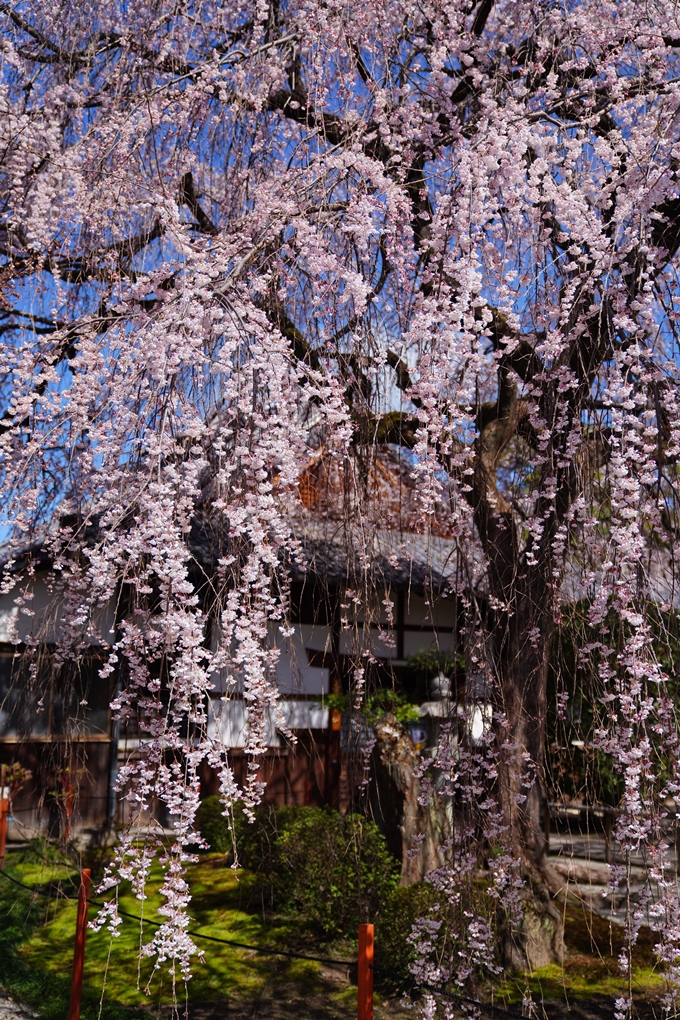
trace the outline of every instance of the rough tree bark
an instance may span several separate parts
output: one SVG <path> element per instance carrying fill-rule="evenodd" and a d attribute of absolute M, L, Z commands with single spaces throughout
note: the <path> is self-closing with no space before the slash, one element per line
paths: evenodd
<path fill-rule="evenodd" d="M 446 833 L 447 819 L 430 806 L 424 807 L 419 803 L 420 785 L 416 772 L 419 758 L 410 735 L 394 715 L 385 715 L 375 723 L 375 748 L 373 754 L 370 796 L 372 814 L 385 830 L 389 848 L 402 862 L 401 885 L 410 885 L 423 879 L 427 872 L 441 864 L 440 846 Z M 416 836 L 422 836 L 422 841 L 416 844 Z"/>
<path fill-rule="evenodd" d="M 371 808 L 374 816 L 385 828 L 389 847 L 401 861 L 401 885 L 408 885 L 423 880 L 428 872 L 442 863 L 440 847 L 446 835 L 447 818 L 431 805 L 424 807 L 419 802 L 420 785 L 416 772 L 419 759 L 410 735 L 392 714 L 384 716 L 375 725 L 376 744 L 372 761 Z M 415 838 L 422 836 L 422 842 L 417 843 Z"/>
<path fill-rule="evenodd" d="M 562 959 L 564 954 L 563 917 L 557 898 L 560 883 L 548 865 L 546 840 L 541 822 L 545 795 L 544 773 L 549 639 L 542 630 L 542 641 L 536 647 L 530 637 L 540 607 L 528 594 L 516 600 L 514 614 L 503 613 L 493 636 L 496 640 L 502 720 L 496 729 L 500 750 L 498 796 L 513 855 L 519 862 L 525 888 L 523 894 L 523 918 L 519 929 L 506 925 L 503 930 L 503 954 L 505 965 L 513 969 L 536 968 Z"/>

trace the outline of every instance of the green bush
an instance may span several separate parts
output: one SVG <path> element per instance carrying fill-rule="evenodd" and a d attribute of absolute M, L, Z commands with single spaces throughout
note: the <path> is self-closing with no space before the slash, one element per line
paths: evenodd
<path fill-rule="evenodd" d="M 223 813 L 223 805 L 219 797 L 215 795 L 211 795 L 202 800 L 199 806 L 196 819 L 197 827 L 201 835 L 209 845 L 211 850 L 215 852 L 230 853 L 233 848 L 232 834 L 227 819 Z"/>
<path fill-rule="evenodd" d="M 432 885 L 421 882 L 407 887 L 399 886 L 394 887 L 382 905 L 375 929 L 375 961 L 377 986 L 384 991 L 392 992 L 404 990 L 412 984 L 410 966 L 415 959 L 415 950 L 407 940 L 414 923 L 418 918 L 432 916 L 438 896 Z"/>
<path fill-rule="evenodd" d="M 238 812 L 236 831 L 239 865 L 266 879 L 274 881 L 279 869 L 280 848 L 282 839 L 299 812 L 307 809 L 294 807 L 262 805 L 256 814 L 254 821 L 250 822 L 242 811 Z"/>
<path fill-rule="evenodd" d="M 211 851 L 228 854 L 233 862 L 235 838 L 239 866 L 261 875 L 271 876 L 276 868 L 278 840 L 298 809 L 287 807 L 275 807 L 263 804 L 256 813 L 253 822 L 249 821 L 239 803 L 234 804 L 233 829 L 224 814 L 223 804 L 218 796 L 210 795 L 201 801 L 197 814 L 196 824 L 201 835 L 209 845 Z"/>
<path fill-rule="evenodd" d="M 355 937 L 358 924 L 375 920 L 398 881 L 398 866 L 387 849 L 384 838 L 374 823 L 358 815 L 341 815 L 336 811 L 313 808 L 299 808 L 287 821 L 285 829 L 278 838 L 274 878 L 274 901 L 278 908 L 300 912 L 327 936 L 334 937 L 340 935 Z"/>
<path fill-rule="evenodd" d="M 359 815 L 342 815 L 335 810 L 306 807 L 275 807 L 263 805 L 250 823 L 240 808 L 235 809 L 234 826 L 239 865 L 259 877 L 260 885 L 267 887 L 266 900 L 277 912 L 302 914 L 308 922 L 327 937 L 347 936 L 355 939 L 358 924 L 378 919 L 397 890 L 399 866 L 387 849 L 384 837 L 374 823 Z M 218 797 L 212 795 L 201 802 L 198 814 L 198 828 L 213 850 L 234 856 L 232 835 Z"/>

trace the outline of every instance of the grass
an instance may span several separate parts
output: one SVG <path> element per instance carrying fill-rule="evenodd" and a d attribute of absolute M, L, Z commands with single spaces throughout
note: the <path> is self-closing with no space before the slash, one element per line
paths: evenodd
<path fill-rule="evenodd" d="M 7 872 L 25 884 L 51 894 L 50 898 L 39 897 L 0 879 L 0 983 L 9 994 L 39 1011 L 46 1020 L 59 1020 L 67 1015 L 76 913 L 76 903 L 58 898 L 59 888 L 73 895 L 76 888 L 76 873 L 55 861 L 41 861 L 27 852 L 8 856 Z M 140 939 L 140 923 L 126 918 L 119 937 L 113 939 L 105 929 L 97 933 L 88 930 L 83 992 L 82 1020 L 101 1016 L 102 1020 L 133 1020 L 172 1002 L 174 997 L 183 1005 L 186 992 L 181 980 L 174 991 L 168 973 L 161 968 L 154 974 L 150 959 L 139 960 L 140 942 L 148 943 L 154 930 L 147 924 Z M 323 955 L 329 951 L 309 942 L 309 934 L 297 923 L 264 921 L 253 900 L 257 888 L 248 873 L 234 873 L 219 855 L 208 855 L 190 869 L 192 927 L 221 938 Z M 258 955 L 250 951 L 206 942 L 204 959 L 194 958 L 188 992 L 191 1003 L 202 1004 L 227 1000 L 239 1002 L 289 995 L 292 990 L 303 988 L 308 995 L 324 992 L 343 1006 L 348 994 L 324 985 L 320 963 Z M 156 912 L 162 900 L 158 894 L 160 872 L 152 872 L 143 914 L 150 920 L 162 920 Z M 139 915 L 143 906 L 127 889 L 123 889 L 119 904 L 123 910 Z M 97 913 L 90 907 L 90 919 Z M 350 951 L 346 946 L 342 958 Z"/>
<path fill-rule="evenodd" d="M 140 937 L 140 923 L 126 918 L 118 938 L 111 938 L 107 931 L 88 932 L 84 982 L 82 1020 L 148 1020 L 150 1015 L 166 1015 L 174 998 L 182 1009 L 187 994 L 192 1016 L 211 1017 L 210 1004 L 226 1003 L 230 1018 L 256 1016 L 273 1020 L 296 1020 L 301 1016 L 323 1020 L 343 1020 L 356 1012 L 356 989 L 341 980 L 330 981 L 319 963 L 260 955 L 244 949 L 204 942 L 204 958 L 195 957 L 187 993 L 181 981 L 174 990 L 166 970 L 153 971 L 151 959 L 139 959 L 140 944 L 148 943 L 154 929 L 146 924 Z M 75 894 L 77 874 L 57 857 L 28 850 L 8 855 L 7 873 L 46 896 L 33 895 L 0 878 L 0 984 L 10 995 L 36 1010 L 46 1020 L 62 1020 L 67 1016 L 76 904 L 59 896 L 60 890 Z M 192 927 L 219 938 L 351 960 L 357 948 L 351 944 L 319 945 L 303 919 L 277 917 L 262 907 L 262 889 L 250 873 L 230 870 L 221 855 L 209 854 L 189 869 Z M 568 952 L 563 965 L 552 965 L 519 977 L 506 977 L 493 992 L 494 1001 L 514 1007 L 529 989 L 535 1000 L 562 1002 L 616 998 L 627 991 L 627 982 L 617 967 L 623 932 L 599 916 L 572 903 L 565 914 L 565 940 Z M 656 998 L 663 983 L 653 952 L 656 936 L 642 928 L 633 956 L 633 995 L 640 1000 Z M 158 921 L 160 871 L 152 871 L 144 905 L 123 886 L 119 903 L 123 910 Z M 391 1006 L 376 1010 L 377 1019 L 394 1017 Z M 490 987 L 481 998 L 491 998 Z"/>

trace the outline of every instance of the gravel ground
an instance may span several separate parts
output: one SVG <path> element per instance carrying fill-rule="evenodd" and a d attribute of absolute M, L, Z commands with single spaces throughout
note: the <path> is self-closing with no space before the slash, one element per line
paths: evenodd
<path fill-rule="evenodd" d="M 6 998 L 0 994 L 0 1020 L 34 1020 L 34 1015 L 10 999 Z"/>

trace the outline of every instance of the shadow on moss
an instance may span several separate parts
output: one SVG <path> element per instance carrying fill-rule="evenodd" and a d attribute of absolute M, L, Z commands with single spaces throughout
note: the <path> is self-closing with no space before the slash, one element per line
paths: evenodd
<path fill-rule="evenodd" d="M 23 890 L 6 882 L 0 886 L 0 986 L 6 994 L 24 1004 L 46 1020 L 65 1020 L 68 1016 L 72 974 L 56 974 L 19 955 L 19 949 L 43 921 L 47 902 Z M 84 991 L 81 1012 L 81 1020 L 146 1020 L 150 1017 L 146 1010 L 129 1008 L 114 1002 L 104 1003 L 100 1011 L 100 999 Z"/>

